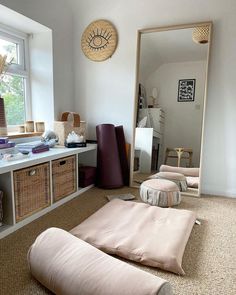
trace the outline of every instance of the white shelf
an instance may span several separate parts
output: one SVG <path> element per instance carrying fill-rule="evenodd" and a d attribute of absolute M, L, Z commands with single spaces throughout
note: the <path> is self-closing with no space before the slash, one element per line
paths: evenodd
<path fill-rule="evenodd" d="M 4 192 L 4 206 L 3 211 L 4 217 L 3 219 L 4 225 L 0 227 L 0 239 L 6 236 L 20 228 L 54 209 L 69 201 L 78 196 L 92 187 L 93 185 L 83 188 L 79 187 L 78 172 L 78 164 L 96 166 L 96 156 L 97 144 L 88 144 L 87 147 L 81 148 L 73 148 L 57 147 L 49 150 L 50 151 L 39 154 L 33 154 L 28 158 L 10 162 L 4 161 L 0 161 L 0 187 Z M 14 187 L 13 182 L 13 171 L 24 168 L 33 166 L 41 163 L 50 162 L 50 167 L 53 160 L 63 158 L 72 155 L 76 155 L 76 163 L 77 169 L 76 173 L 77 177 L 77 190 L 72 194 L 54 203 L 53 204 L 52 174 L 52 170 L 50 169 L 50 179 L 51 187 L 50 185 L 51 195 L 51 202 L 50 206 L 26 218 L 19 222 L 16 222 L 15 217 Z"/>
<path fill-rule="evenodd" d="M 0 174 L 1 174 L 12 171 L 12 170 L 16 170 L 35 165 L 60 158 L 78 154 L 84 153 L 89 151 L 96 150 L 97 146 L 96 144 L 88 144 L 87 147 L 79 148 L 71 148 L 59 147 L 51 148 L 49 151 L 37 154 L 32 154 L 27 158 L 14 161 L 9 161 L 0 160 Z"/>

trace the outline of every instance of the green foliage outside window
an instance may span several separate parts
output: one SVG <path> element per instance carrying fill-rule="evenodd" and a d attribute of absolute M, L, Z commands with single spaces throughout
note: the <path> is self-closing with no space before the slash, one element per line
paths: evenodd
<path fill-rule="evenodd" d="M 24 78 L 14 75 L 9 75 L 5 74 L 0 83 L 0 94 L 4 99 L 5 109 L 6 115 L 7 125 L 19 125 L 25 123 L 25 98 L 24 100 L 25 95 L 24 91 L 25 87 L 24 85 L 25 83 Z M 17 48 L 16 44 L 5 41 L 0 38 L 0 48 L 7 56 L 10 61 L 11 59 L 13 63 L 17 63 L 18 58 L 17 57 Z"/>
<path fill-rule="evenodd" d="M 0 85 L 0 93 L 4 100 L 6 116 L 7 121 L 7 125 L 19 125 L 24 123 L 25 119 L 25 113 L 24 92 L 24 78 L 17 76 L 4 75 L 6 76 L 4 78 Z"/>

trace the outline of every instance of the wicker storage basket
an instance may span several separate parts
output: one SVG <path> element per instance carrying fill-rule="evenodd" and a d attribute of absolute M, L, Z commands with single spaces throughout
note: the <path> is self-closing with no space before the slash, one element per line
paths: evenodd
<path fill-rule="evenodd" d="M 50 186 L 49 163 L 46 163 L 28 168 L 22 169 L 14 172 L 14 187 L 15 203 L 16 223 L 36 212 L 41 210 L 46 207 L 50 206 Z"/>
<path fill-rule="evenodd" d="M 83 135 L 85 140 L 86 134 L 86 122 L 84 121 L 80 121 L 80 117 L 79 114 L 70 112 L 63 112 L 61 116 L 61 120 L 59 121 L 55 121 L 54 124 L 54 132 L 58 135 L 59 139 L 59 145 L 63 145 L 64 146 L 65 141 L 69 133 L 73 131 L 77 134 L 79 135 Z M 73 120 L 74 121 L 68 121 L 70 115 L 72 116 Z"/>
<path fill-rule="evenodd" d="M 56 160 L 52 161 L 52 171 L 53 193 L 53 201 L 55 202 L 73 193 L 77 190 L 76 171 L 76 158 L 75 156 L 71 156 L 69 157 L 63 158 Z"/>

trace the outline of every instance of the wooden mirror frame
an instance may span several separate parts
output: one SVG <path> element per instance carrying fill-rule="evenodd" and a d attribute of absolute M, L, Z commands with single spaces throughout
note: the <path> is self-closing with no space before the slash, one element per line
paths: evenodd
<path fill-rule="evenodd" d="M 137 33 L 136 67 L 135 74 L 135 96 L 134 100 L 133 119 L 133 138 L 131 143 L 130 160 L 130 187 L 133 187 L 133 179 L 134 157 L 135 134 L 136 124 L 137 113 L 138 93 L 139 76 L 140 68 L 140 60 L 141 36 L 144 34 L 150 33 L 167 31 L 174 30 L 186 29 L 191 28 L 205 26 L 209 26 L 209 35 L 208 46 L 207 57 L 206 68 L 205 87 L 204 96 L 203 109 L 203 113 L 201 131 L 201 140 L 200 145 L 201 143 L 200 154 L 200 165 L 199 180 L 198 195 L 193 195 L 199 197 L 200 197 L 201 193 L 201 187 L 202 165 L 202 156 L 204 141 L 204 137 L 206 105 L 207 94 L 208 86 L 208 82 L 209 64 L 211 47 L 212 37 L 212 31 L 213 25 L 212 21 L 203 22 L 184 24 L 174 25 L 161 27 L 142 29 L 138 30 Z M 184 195 L 188 195 L 188 193 L 183 193 Z"/>

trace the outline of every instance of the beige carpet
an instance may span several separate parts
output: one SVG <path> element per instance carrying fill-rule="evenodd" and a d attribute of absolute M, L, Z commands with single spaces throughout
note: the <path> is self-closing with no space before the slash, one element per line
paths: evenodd
<path fill-rule="evenodd" d="M 197 212 L 198 216 L 202 223 L 200 226 L 195 225 L 188 243 L 186 249 L 183 259 L 183 265 L 187 276 L 183 277 L 156 269 L 130 263 L 144 270 L 159 276 L 170 281 L 176 295 L 236 295 L 236 224 L 235 220 L 236 212 L 236 199 L 209 197 L 198 199 L 199 198 L 184 197 L 182 202 L 180 208 L 188 209 Z M 28 270 L 26 258 L 27 250 L 33 242 L 37 235 L 47 228 L 53 226 L 62 228 L 68 230 L 72 228 L 82 221 L 106 203 L 105 195 L 110 194 L 130 192 L 138 196 L 138 190 L 134 189 L 125 188 L 121 190 L 112 190 L 106 191 L 95 188 L 68 203 L 58 208 L 0 241 L 0 295 L 23 294 L 51 294 L 33 279 L 31 277 Z"/>

